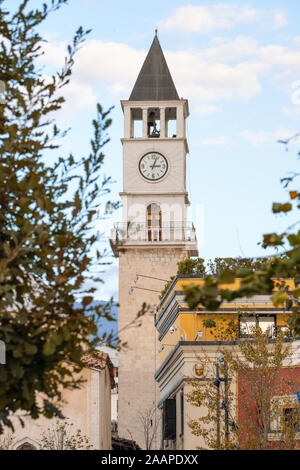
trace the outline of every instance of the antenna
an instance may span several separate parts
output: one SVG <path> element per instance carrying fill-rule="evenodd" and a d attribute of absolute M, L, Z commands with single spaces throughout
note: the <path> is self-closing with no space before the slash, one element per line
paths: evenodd
<path fill-rule="evenodd" d="M 245 255 L 242 248 L 240 240 L 238 228 L 236 228 L 236 232 L 239 248 L 241 253 L 244 258 L 245 258 Z"/>

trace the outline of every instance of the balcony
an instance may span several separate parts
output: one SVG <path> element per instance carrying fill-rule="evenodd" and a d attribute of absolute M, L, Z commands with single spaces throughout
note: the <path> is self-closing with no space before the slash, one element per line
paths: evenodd
<path fill-rule="evenodd" d="M 111 237 L 110 242 L 115 255 L 119 247 L 123 245 L 135 245 L 154 244 L 152 245 L 162 244 L 173 245 L 185 243 L 194 247 L 196 247 L 197 243 L 195 227 L 192 222 L 173 222 L 168 224 L 164 224 L 160 227 L 147 227 L 147 225 L 143 223 L 131 222 L 126 223 L 117 223 L 111 231 Z"/>

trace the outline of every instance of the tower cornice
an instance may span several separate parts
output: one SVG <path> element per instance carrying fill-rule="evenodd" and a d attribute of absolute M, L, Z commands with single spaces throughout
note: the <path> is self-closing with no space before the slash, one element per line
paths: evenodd
<path fill-rule="evenodd" d="M 186 119 L 189 115 L 189 105 L 187 99 L 182 98 L 177 100 L 143 100 L 141 101 L 123 100 L 120 101 L 123 112 L 125 107 L 136 108 L 166 108 L 170 107 L 171 108 L 176 107 L 179 105 L 184 105 L 184 116 Z"/>
<path fill-rule="evenodd" d="M 184 196 L 186 205 L 190 205 L 190 202 L 188 198 L 188 192 L 184 191 L 176 191 L 178 192 L 172 191 L 166 191 L 162 192 L 157 192 L 155 193 L 155 197 L 164 196 L 174 196 L 172 197 L 180 196 Z M 133 192 L 134 191 L 127 192 L 125 191 L 119 192 L 120 197 L 121 196 L 146 196 L 153 195 L 153 191 L 148 190 L 150 191 L 137 192 L 139 191 Z"/>
<path fill-rule="evenodd" d="M 189 149 L 187 139 L 186 137 L 177 137 L 167 138 L 163 138 L 159 138 L 154 140 L 155 139 L 151 140 L 156 143 L 163 142 L 183 142 L 185 146 L 185 150 L 187 154 L 189 153 Z M 140 142 L 144 142 L 148 144 L 149 144 L 149 138 L 144 138 L 142 137 L 138 138 L 134 137 L 136 138 L 121 138 L 120 140 L 122 144 L 126 142 L 134 142 L 132 143 Z"/>

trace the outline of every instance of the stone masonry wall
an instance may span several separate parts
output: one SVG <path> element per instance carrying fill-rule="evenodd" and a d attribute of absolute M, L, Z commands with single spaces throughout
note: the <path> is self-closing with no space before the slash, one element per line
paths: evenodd
<path fill-rule="evenodd" d="M 151 247 L 129 248 L 124 251 L 120 250 L 119 259 L 119 334 L 121 342 L 127 342 L 127 347 L 121 349 L 119 357 L 119 395 L 118 418 L 119 436 L 124 438 L 133 439 L 143 448 L 145 448 L 144 428 L 140 420 L 148 411 L 156 406 L 159 399 L 159 392 L 154 378 L 154 374 L 158 366 L 158 347 L 157 334 L 154 324 L 154 316 L 155 308 L 159 301 L 159 293 L 135 288 L 130 296 L 129 291 L 131 286 L 161 291 L 166 283 L 162 281 L 140 277 L 137 284 L 133 284 L 136 274 L 151 276 L 167 280 L 177 272 L 177 262 L 188 257 L 185 246 L 173 248 L 169 247 Z M 144 302 L 151 305 L 152 309 L 145 314 L 140 320 L 141 326 L 133 325 L 128 326 L 136 317 Z M 159 449 L 161 443 L 160 432 L 158 432 L 152 448 Z"/>

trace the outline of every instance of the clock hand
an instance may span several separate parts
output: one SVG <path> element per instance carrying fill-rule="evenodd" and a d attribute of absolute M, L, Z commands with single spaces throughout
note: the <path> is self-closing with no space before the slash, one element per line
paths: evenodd
<path fill-rule="evenodd" d="M 154 168 L 158 157 L 156 157 L 153 165 L 153 166 L 151 167 L 153 171 Z"/>

